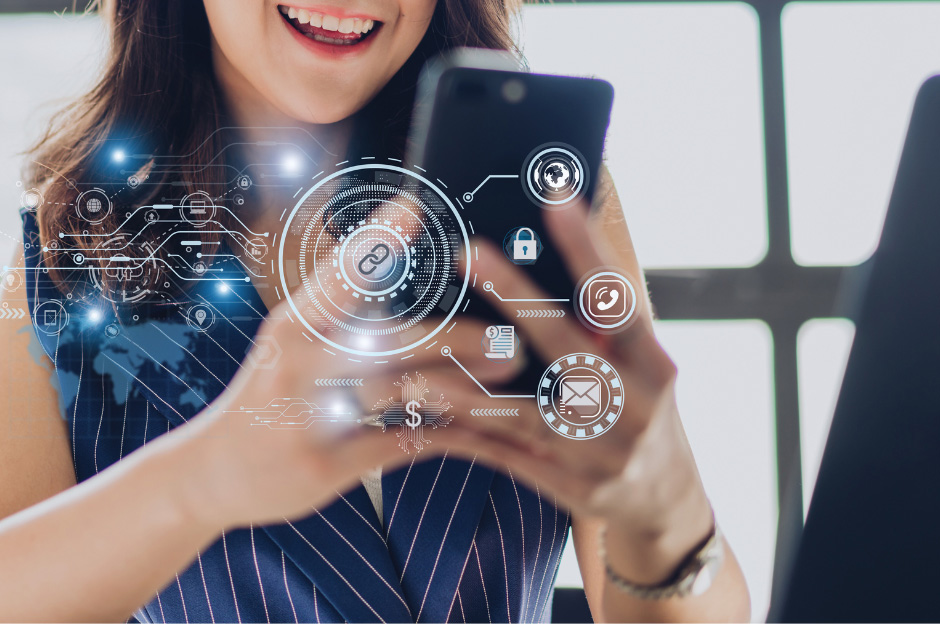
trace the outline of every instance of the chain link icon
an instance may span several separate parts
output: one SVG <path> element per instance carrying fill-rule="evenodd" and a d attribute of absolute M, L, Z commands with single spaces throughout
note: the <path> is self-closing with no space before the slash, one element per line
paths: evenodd
<path fill-rule="evenodd" d="M 372 248 L 370 252 L 361 259 L 358 264 L 359 272 L 363 275 L 370 275 L 376 271 L 378 267 L 388 259 L 391 254 L 390 248 L 385 243 L 379 243 Z M 384 253 L 381 257 L 375 253 L 380 250 Z M 365 267 L 366 263 L 371 265 L 368 270 Z"/>

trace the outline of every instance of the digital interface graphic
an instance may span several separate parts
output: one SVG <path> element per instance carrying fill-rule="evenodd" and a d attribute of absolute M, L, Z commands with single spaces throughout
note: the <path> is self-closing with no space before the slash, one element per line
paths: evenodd
<path fill-rule="evenodd" d="M 430 390 L 424 377 L 417 372 L 413 378 L 407 374 L 402 377 L 401 381 L 394 384 L 400 388 L 400 396 L 392 397 L 378 401 L 373 409 L 378 411 L 383 430 L 387 430 L 391 427 L 396 429 L 400 447 L 406 452 L 423 450 L 430 441 L 425 437 L 426 427 L 436 428 L 445 426 L 450 423 L 454 416 L 446 414 L 453 406 L 441 396 L 436 401 L 429 401 L 428 396 Z"/>
<path fill-rule="evenodd" d="M 526 161 L 522 175 L 525 190 L 532 201 L 538 205 L 551 209 L 563 208 L 583 197 L 583 191 L 586 186 L 588 173 L 583 164 L 583 158 L 573 146 L 559 143 L 543 145 L 535 149 Z"/>
<path fill-rule="evenodd" d="M 581 320 L 589 329 L 602 333 L 614 333 L 627 328 L 636 319 L 637 301 L 636 289 L 628 278 L 615 271 L 601 271 L 588 276 L 579 284 L 576 311 Z"/>
<path fill-rule="evenodd" d="M 298 202 L 286 219 L 278 250 L 281 287 L 302 324 L 319 339 L 342 351 L 359 355 L 391 355 L 404 352 L 429 340 L 450 322 L 466 293 L 469 280 L 469 266 L 460 271 L 460 258 L 467 260 L 468 234 L 454 205 L 440 189 L 417 172 L 391 165 L 365 164 L 342 169 L 318 181 Z"/>
<path fill-rule="evenodd" d="M 503 248 L 507 258 L 516 265 L 528 265 L 535 264 L 542 252 L 544 247 L 540 237 L 533 229 L 525 226 L 521 226 L 510 230 L 503 242 Z"/>
<path fill-rule="evenodd" d="M 577 150 L 559 143 L 535 147 L 517 173 L 492 172 L 471 189 L 453 189 L 429 172 L 394 159 L 365 158 L 324 166 L 303 152 L 289 172 L 272 173 L 256 165 L 234 172 L 224 188 L 198 189 L 130 206 L 122 194 L 147 190 L 148 173 L 126 171 L 123 187 L 100 185 L 78 190 L 70 210 L 81 226 L 42 243 L 34 231 L 23 244 L 28 267 L 3 267 L 0 285 L 5 294 L 0 320 L 22 318 L 28 313 L 46 351 L 59 368 L 56 349 L 69 335 L 94 336 L 100 351 L 94 366 L 108 371 L 116 388 L 123 374 L 143 384 L 146 370 L 171 370 L 187 359 L 196 377 L 182 392 L 193 413 L 209 404 L 216 383 L 226 383 L 215 371 L 219 360 L 265 368 L 279 366 L 283 348 L 270 336 L 253 336 L 268 311 L 257 289 L 271 289 L 287 306 L 299 339 L 321 346 L 321 357 L 379 367 L 392 361 L 405 362 L 419 350 L 439 354 L 440 366 L 464 374 L 481 392 L 481 402 L 455 406 L 432 391 L 421 371 L 412 371 L 374 399 L 352 400 L 365 384 L 363 378 L 325 377 L 310 380 L 320 397 L 271 398 L 266 406 L 240 408 L 253 416 L 255 425 L 276 429 L 306 428 L 325 421 L 376 424 L 397 434 L 402 451 L 418 453 L 429 444 L 428 432 L 461 417 L 517 417 L 536 410 L 557 434 L 577 441 L 599 436 L 617 421 L 624 398 L 618 373 L 604 358 L 584 353 L 562 356 L 544 371 L 537 388 L 508 391 L 486 386 L 454 352 L 451 331 L 465 318 L 475 319 L 476 302 L 512 304 L 521 323 L 550 322 L 573 313 L 587 329 L 602 334 L 625 330 L 637 316 L 637 289 L 629 278 L 611 269 L 584 276 L 570 297 L 530 299 L 514 297 L 514 286 L 477 272 L 474 235 L 487 219 L 486 198 L 477 196 L 486 185 L 516 184 L 539 207 L 554 211 L 575 205 L 583 197 L 589 175 Z M 500 240 L 506 259 L 524 271 L 546 253 L 556 253 L 538 223 L 519 223 Z M 507 316 L 503 322 L 488 325 L 478 341 L 487 365 L 502 366 L 527 350 L 525 333 Z M 257 193 L 271 188 L 284 200 L 279 219 L 260 229 L 248 226 Z M 41 292 L 28 312 L 23 289 L 32 271 L 45 274 L 52 263 L 65 278 L 56 288 Z M 39 189 L 24 189 L 20 198 L 26 215 L 34 215 L 46 201 Z M 311 165 L 306 175 L 298 174 L 296 164 Z"/>
<path fill-rule="evenodd" d="M 599 436 L 609 429 L 619 418 L 623 404 L 623 390 L 620 376 L 608 362 L 597 356 L 586 354 L 573 354 L 559 359 L 548 368 L 541 380 L 538 401 L 543 418 L 547 424 L 562 436 L 573 439 L 589 439 Z"/>
<path fill-rule="evenodd" d="M 511 360 L 517 353 L 519 345 L 514 326 L 500 325 L 494 325 L 488 327 L 485 332 L 483 340 L 483 353 L 489 360 L 504 361 Z"/>
<path fill-rule="evenodd" d="M 116 304 L 183 303 L 197 282 L 212 282 L 220 286 L 233 282 L 248 283 L 252 277 L 264 277 L 270 273 L 270 265 L 264 261 L 269 249 L 269 234 L 251 231 L 234 212 L 235 202 L 230 198 L 213 198 L 201 191 L 179 198 L 176 202 L 136 206 L 122 215 L 115 230 L 103 230 L 99 227 L 114 210 L 114 199 L 99 187 L 80 192 L 75 202 L 74 212 L 84 229 L 76 232 L 60 232 L 57 239 L 40 246 L 38 241 L 25 241 L 26 253 L 59 256 L 61 270 L 71 278 L 62 283 L 72 289 L 59 304 L 67 309 L 99 305 L 101 300 Z M 23 267 L 6 267 L 2 287 L 10 292 L 24 282 Z M 23 192 L 24 209 L 35 212 L 45 200 L 37 189 Z"/>

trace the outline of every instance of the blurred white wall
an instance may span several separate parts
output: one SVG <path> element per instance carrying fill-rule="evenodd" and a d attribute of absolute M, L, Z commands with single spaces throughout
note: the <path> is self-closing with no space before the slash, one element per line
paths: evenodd
<path fill-rule="evenodd" d="M 915 94 L 923 81 L 940 70 L 940 2 L 796 2 L 788 4 L 783 16 L 784 58 L 793 253 L 800 264 L 856 264 L 868 258 L 877 246 Z"/>
<path fill-rule="evenodd" d="M 103 33 L 99 19 L 93 16 L 84 17 L 45 15 L 0 15 L 0 147 L 0 265 L 7 265 L 11 260 L 15 243 L 21 240 L 19 213 L 22 192 L 21 175 L 25 159 L 24 153 L 40 135 L 52 113 L 72 96 L 79 94 L 89 85 L 99 66 L 102 53 Z"/>
<path fill-rule="evenodd" d="M 615 101 L 607 148 L 608 162 L 621 196 L 641 261 L 646 267 L 745 266 L 755 264 L 763 257 L 767 246 L 763 135 L 757 18 L 748 4 L 733 2 L 710 4 L 570 4 L 527 7 L 522 26 L 524 51 L 534 71 L 596 76 L 610 81 L 615 87 Z"/>

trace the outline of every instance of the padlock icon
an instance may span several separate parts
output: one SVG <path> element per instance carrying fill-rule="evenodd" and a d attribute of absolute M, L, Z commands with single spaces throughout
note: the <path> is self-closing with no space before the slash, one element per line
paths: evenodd
<path fill-rule="evenodd" d="M 538 256 L 538 240 L 533 230 L 527 227 L 520 227 L 515 234 L 513 244 L 513 261 L 535 261 Z M 523 238 L 524 233 L 528 234 L 528 238 Z"/>

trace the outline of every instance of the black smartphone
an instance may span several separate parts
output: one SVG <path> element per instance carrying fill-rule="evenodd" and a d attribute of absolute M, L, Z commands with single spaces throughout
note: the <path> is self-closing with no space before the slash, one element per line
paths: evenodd
<path fill-rule="evenodd" d="M 407 163 L 421 168 L 447 186 L 448 194 L 456 199 L 471 233 L 484 236 L 502 247 L 508 259 L 520 266 L 554 299 L 571 300 L 578 276 L 571 276 L 542 224 L 544 211 L 566 209 L 581 201 L 590 204 L 597 182 L 613 99 L 613 86 L 602 80 L 524 72 L 509 54 L 487 50 L 458 49 L 430 62 L 420 80 L 407 153 Z M 474 296 L 469 310 L 473 315 L 495 320 L 499 318 L 486 298 Z M 511 285 L 492 284 L 495 293 L 510 298 Z M 539 302 L 519 302 L 520 309 L 538 309 Z M 569 304 L 562 304 L 569 314 L 574 314 Z"/>

